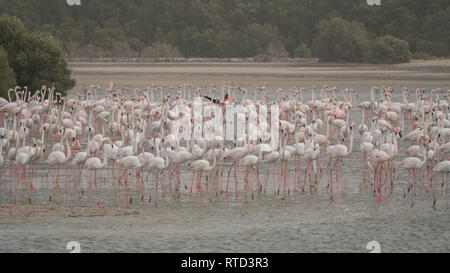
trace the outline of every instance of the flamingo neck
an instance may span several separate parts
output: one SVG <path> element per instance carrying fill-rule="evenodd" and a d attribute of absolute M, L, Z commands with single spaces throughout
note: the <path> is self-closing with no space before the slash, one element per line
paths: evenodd
<path fill-rule="evenodd" d="M 217 158 L 216 154 L 215 149 L 211 150 L 213 151 L 213 164 L 210 168 L 210 169 L 214 169 L 216 165 L 217 161 L 216 156 Z"/>
<path fill-rule="evenodd" d="M 351 154 L 353 149 L 353 140 L 354 132 L 355 131 L 351 130 L 350 142 L 350 146 L 349 149 L 348 154 Z"/>
<path fill-rule="evenodd" d="M 66 144 L 68 151 L 65 162 L 69 161 L 72 155 L 71 148 L 70 144 L 69 143 L 67 136 L 66 138 Z"/>

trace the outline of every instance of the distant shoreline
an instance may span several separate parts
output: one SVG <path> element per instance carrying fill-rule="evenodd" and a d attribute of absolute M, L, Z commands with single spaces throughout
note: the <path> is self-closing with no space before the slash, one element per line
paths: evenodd
<path fill-rule="evenodd" d="M 132 58 L 116 57 L 94 58 L 81 58 L 71 57 L 66 59 L 69 62 L 99 62 L 114 63 L 118 62 L 133 63 L 156 63 L 160 62 L 175 63 L 220 63 L 255 63 L 288 62 L 296 62 L 315 63 L 319 62 L 319 58 L 271 58 L 264 61 L 256 61 L 254 57 L 246 58 L 187 58 L 183 57 L 167 58 L 154 58 L 136 57 Z"/>
<path fill-rule="evenodd" d="M 256 61 L 252 58 L 227 58 L 223 59 L 213 58 L 159 58 L 155 59 L 145 58 L 69 58 L 67 60 L 71 66 L 86 65 L 155 65 L 202 65 L 206 66 L 210 65 L 225 66 L 231 65 L 254 66 L 271 66 L 276 65 L 316 67 L 340 67 L 344 68 L 359 67 L 391 68 L 404 68 L 450 67 L 450 58 L 444 58 L 429 60 L 415 59 L 408 63 L 392 64 L 351 63 L 345 62 L 321 62 L 316 58 L 309 59 L 295 58 L 274 59 L 269 61 L 259 62 Z"/>

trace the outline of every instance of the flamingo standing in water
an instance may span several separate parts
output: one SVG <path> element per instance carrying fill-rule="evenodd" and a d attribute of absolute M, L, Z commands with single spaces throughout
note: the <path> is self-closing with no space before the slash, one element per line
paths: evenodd
<path fill-rule="evenodd" d="M 135 170 L 136 175 L 136 179 L 138 179 L 138 173 L 144 165 L 140 161 L 138 157 L 136 156 L 130 155 L 132 156 L 127 156 L 119 159 L 117 162 L 119 165 L 123 167 L 123 171 L 121 176 L 119 178 L 118 183 L 121 184 L 121 180 L 124 178 L 124 184 L 127 194 L 127 198 L 128 196 L 128 184 L 127 182 L 128 178 L 127 171 L 131 169 Z M 142 201 L 144 197 L 143 192 L 141 192 L 141 201 Z M 132 203 L 132 198 L 130 198 L 130 203 Z"/>
<path fill-rule="evenodd" d="M 33 141 L 33 146 L 27 146 L 29 147 L 19 149 L 16 155 L 16 159 L 15 160 L 16 164 L 18 164 L 22 170 L 22 175 L 18 174 L 18 177 L 21 176 L 23 180 L 22 183 L 25 183 L 26 178 L 25 174 L 26 166 L 30 162 L 31 158 L 35 156 L 37 153 L 37 144 L 35 140 L 33 138 L 32 143 Z M 31 194 L 29 191 L 29 195 L 28 202 L 31 203 Z M 32 188 L 31 183 L 28 189 L 31 190 Z"/>
<path fill-rule="evenodd" d="M 159 184 L 158 186 L 160 172 L 162 174 L 164 170 L 168 169 L 169 165 L 168 153 L 166 151 L 165 154 L 165 158 L 160 157 L 160 151 L 158 146 L 156 146 L 156 156 L 153 157 L 148 164 L 149 164 L 150 169 L 155 171 L 155 207 L 157 206 L 158 192 Z M 163 181 L 164 179 L 164 175 L 163 177 Z M 162 183 L 163 186 L 163 184 L 164 180 Z"/>
<path fill-rule="evenodd" d="M 272 169 L 274 164 L 280 159 L 280 154 L 278 151 L 274 150 L 273 151 L 266 155 L 264 159 L 264 163 L 265 161 L 268 165 L 266 173 L 266 176 L 264 184 L 264 192 L 266 192 L 267 182 L 268 184 L 269 173 L 270 173 Z M 272 181 L 273 179 L 274 192 L 276 191 L 275 188 L 275 175 L 273 172 Z"/>
<path fill-rule="evenodd" d="M 66 163 L 71 159 L 72 155 L 71 147 L 69 144 L 68 138 L 66 137 L 65 136 L 66 146 L 68 150 L 67 157 L 63 152 L 59 151 L 54 151 L 50 153 L 48 157 L 47 162 L 49 166 L 56 165 L 55 186 L 56 194 L 57 194 L 59 187 L 59 182 L 58 184 L 59 176 L 59 168 L 61 164 L 65 164 Z M 48 172 L 47 173 L 47 178 L 49 174 L 51 169 L 49 168 Z M 51 193 L 49 196 L 49 200 L 51 200 Z M 50 190 L 50 185 L 49 187 L 49 192 Z"/>
<path fill-rule="evenodd" d="M 409 157 L 405 158 L 402 162 L 399 163 L 399 166 L 403 167 L 404 169 L 408 170 L 408 191 L 410 194 L 411 206 L 414 206 L 413 199 L 412 194 L 413 196 L 413 190 L 415 194 L 416 176 L 416 171 L 421 168 L 423 167 L 426 162 L 426 153 L 424 148 L 423 145 L 419 145 L 422 152 L 423 158 L 423 160 L 418 159 L 420 158 L 414 157 Z M 411 184 L 411 172 L 413 172 L 413 181 Z"/>
<path fill-rule="evenodd" d="M 289 170 L 289 160 L 291 155 L 290 151 L 286 149 L 287 133 L 284 129 L 282 129 L 280 135 L 280 153 L 281 171 L 280 175 L 283 179 L 283 195 L 282 199 L 284 200 L 286 197 L 286 189 L 287 177 Z M 279 194 L 279 186 L 277 190 L 277 194 Z M 288 188 L 288 192 L 289 194 L 289 190 Z"/>
<path fill-rule="evenodd" d="M 234 167 L 235 188 L 235 192 L 236 200 L 238 197 L 238 191 L 237 170 L 237 165 L 240 160 L 249 153 L 250 149 L 250 144 L 245 144 L 244 146 L 240 147 L 236 147 L 224 153 L 223 157 L 224 161 L 228 159 L 233 161 L 233 163 L 230 168 L 228 172 L 227 185 L 225 193 L 226 196 L 230 195 L 228 193 L 229 179 L 231 171 Z M 236 141 L 235 144 L 236 146 Z"/>
<path fill-rule="evenodd" d="M 334 165 L 330 170 L 330 181 L 331 193 L 330 200 L 333 201 L 334 199 L 333 189 L 332 176 L 334 169 L 336 173 L 336 181 L 337 201 L 339 204 L 339 177 L 338 172 L 339 166 L 338 164 L 340 159 L 341 161 L 343 157 L 346 157 L 352 154 L 353 148 L 353 137 L 354 133 L 353 129 L 353 125 L 351 125 L 349 129 L 351 133 L 350 138 L 350 145 L 348 149 L 346 145 L 340 144 L 334 145 L 332 149 L 327 149 L 327 154 L 330 159 L 335 158 L 336 160 Z"/>
<path fill-rule="evenodd" d="M 448 206 L 448 185 L 449 181 L 450 165 L 450 160 L 446 160 L 439 163 L 434 167 L 433 171 L 434 173 L 430 178 L 431 183 L 436 176 L 440 174 L 442 175 L 443 182 L 442 183 L 442 187 L 444 187 L 444 180 L 445 182 L 445 195 L 447 203 L 447 208 Z M 436 201 L 436 197 L 434 197 L 434 200 L 433 207 L 435 207 Z M 435 196 L 434 193 L 433 196 Z M 444 178 L 445 175 L 445 180 Z"/>
<path fill-rule="evenodd" d="M 307 161 L 307 166 L 305 170 L 305 175 L 303 183 L 302 192 L 304 192 L 304 190 L 306 182 L 306 178 L 309 173 L 309 182 L 310 192 L 314 186 L 316 186 L 311 183 L 311 176 L 310 169 L 312 164 L 312 166 L 314 171 L 315 179 L 317 179 L 317 175 L 316 162 L 318 159 L 320 152 L 320 147 L 316 142 L 314 138 L 312 138 L 307 146 L 303 154 L 303 158 Z"/>
<path fill-rule="evenodd" d="M 303 104 L 302 92 L 306 89 L 297 86 L 280 100 L 267 103 L 268 96 L 264 94 L 263 101 L 258 101 L 256 91 L 254 99 L 247 95 L 247 91 L 242 91 L 243 99 L 237 106 L 237 114 L 240 121 L 249 120 L 249 125 L 244 131 L 245 137 L 239 137 L 230 150 L 224 150 L 212 149 L 218 139 L 213 137 L 220 127 L 212 124 L 210 118 L 224 116 L 212 114 L 212 102 L 204 103 L 202 128 L 207 128 L 191 146 L 182 147 L 179 143 L 185 139 L 176 128 L 190 125 L 192 101 L 186 101 L 180 92 L 172 102 L 170 94 L 164 94 L 167 86 L 160 86 L 161 95 L 159 102 L 152 96 L 157 87 L 147 88 L 144 97 L 140 89 L 136 89 L 133 97 L 129 100 L 118 91 L 114 92 L 112 87 L 105 90 L 105 94 L 98 99 L 99 86 L 92 86 L 86 92 L 86 100 L 80 100 L 78 96 L 67 100 L 52 88 L 48 90 L 50 95 L 45 99 L 47 88 L 43 86 L 41 91 L 33 95 L 26 89 L 11 89 L 8 94 L 16 92 L 15 100 L 0 100 L 0 118 L 3 122 L 0 131 L 0 162 L 6 150 L 12 169 L 13 164 L 17 164 L 18 180 L 22 179 L 24 165 L 33 162 L 40 163 L 44 153 L 32 139 L 41 128 L 43 135 L 51 136 L 51 145 L 54 137 L 60 137 L 48 157 L 56 162 L 72 159 L 72 154 L 63 155 L 68 148 L 74 155 L 73 164 L 79 166 L 81 175 L 88 158 L 93 164 L 89 172 L 102 169 L 109 169 L 100 159 L 112 164 L 114 177 L 114 163 L 120 161 L 124 171 L 133 170 L 136 175 L 136 186 L 141 186 L 143 199 L 145 187 L 142 174 L 143 166 L 148 167 L 157 174 L 156 183 L 158 191 L 158 175 L 168 170 L 170 192 L 172 193 L 172 181 L 176 183 L 175 191 L 180 198 L 181 167 L 189 160 L 193 164 L 199 160 L 206 160 L 210 168 L 213 160 L 223 168 L 222 158 L 233 163 L 228 173 L 226 196 L 227 195 L 230 175 L 235 167 L 236 198 L 239 193 L 237 172 L 240 166 L 244 166 L 244 188 L 245 192 L 254 185 L 248 181 L 249 170 L 261 162 L 258 156 L 264 146 L 270 147 L 270 151 L 263 150 L 264 161 L 268 163 L 266 181 L 260 185 L 258 166 L 256 172 L 259 190 L 266 189 L 271 167 L 278 161 L 281 166 L 280 179 L 273 179 L 275 191 L 279 191 L 284 180 L 283 199 L 290 193 L 291 182 L 288 177 L 291 162 L 296 162 L 294 191 L 301 188 L 301 159 L 309 160 L 305 172 L 305 178 L 310 174 L 310 187 L 312 183 L 311 168 L 320 167 L 320 147 L 326 149 L 329 161 L 331 200 L 336 200 L 336 184 L 338 197 L 342 187 L 339 182 L 338 169 L 342 168 L 343 156 L 350 153 L 350 147 L 342 144 L 350 136 L 351 112 L 355 103 L 353 89 L 343 89 L 344 101 L 337 100 L 335 88 L 321 90 L 322 100 L 316 100 L 314 88 L 312 100 Z M 365 169 L 371 164 L 376 164 L 374 182 L 379 181 L 373 192 L 380 198 L 383 173 L 388 183 L 388 170 L 393 172 L 391 162 L 397 155 L 396 138 L 392 141 L 392 133 L 405 132 L 404 140 L 414 145 L 406 151 L 407 156 L 421 158 L 420 142 L 422 138 L 434 140 L 429 145 L 427 155 L 430 171 L 422 174 L 433 177 L 433 166 L 446 159 L 450 146 L 447 142 L 450 130 L 448 110 L 448 99 L 434 101 L 425 97 L 421 88 L 415 103 L 400 103 L 392 101 L 392 88 L 382 87 L 376 101 L 371 90 L 371 100 L 360 104 L 364 116 L 358 129 L 361 137 L 361 149 L 368 165 L 363 161 Z M 285 120 L 273 120 L 257 110 L 270 105 L 278 106 Z M 145 151 L 145 143 L 156 143 L 157 138 L 164 147 L 163 156 Z M 261 142 L 255 145 L 246 138 L 255 135 L 261 138 L 267 134 L 272 146 Z M 405 114 L 401 112 L 409 111 L 415 129 L 405 131 Z M 269 133 L 268 123 L 274 124 L 275 129 L 283 131 L 281 140 Z M 88 133 L 87 149 L 75 154 L 81 148 L 82 135 Z M 241 90 L 226 83 L 221 92 Z M 326 135 L 320 135 L 324 124 L 322 120 L 327 122 Z M 329 145 L 328 140 L 333 140 L 337 136 L 338 145 Z M 201 172 L 191 169 L 200 181 L 201 189 Z M 56 182 L 58 190 L 59 173 L 57 169 Z M 336 183 L 332 183 L 334 170 L 336 174 Z M 129 189 L 125 177 L 125 186 L 128 195 Z M 58 107 L 59 97 L 64 103 Z M 439 147 L 443 155 L 437 157 Z M 212 98 L 214 85 L 209 90 Z M 95 125 L 106 120 L 106 125 Z M 291 134 L 296 141 L 290 143 Z M 315 118 L 322 112 L 322 119 Z M 206 88 L 201 87 L 198 96 Z M 331 129 L 334 137 L 329 139 Z M 297 130 L 297 124 L 302 125 L 301 129 Z M 124 180 L 123 173 L 118 183 Z M 369 129 L 368 119 L 372 123 Z M 31 150 L 37 148 L 36 154 Z M 307 186 L 304 180 L 303 189 Z M 382 173 L 385 166 L 387 171 Z"/>
<path fill-rule="evenodd" d="M 103 164 L 101 161 L 98 157 L 91 157 L 85 161 L 84 166 L 89 172 L 89 191 L 91 187 L 92 174 L 91 171 L 94 170 L 95 176 L 95 186 L 97 198 L 97 206 L 103 206 L 100 202 L 98 194 L 97 177 L 97 170 L 100 170 L 107 166 L 107 157 L 104 157 Z"/>
<path fill-rule="evenodd" d="M 196 188 L 197 186 L 198 198 L 200 195 L 200 191 L 203 191 L 206 193 L 209 200 L 212 201 L 210 197 L 208 192 L 207 192 L 202 189 L 201 184 L 202 176 L 203 172 L 208 172 L 215 168 L 217 160 L 217 156 L 215 152 L 214 154 L 213 165 L 210 165 L 208 161 L 204 159 L 193 161 L 195 162 L 188 163 L 188 167 L 195 172 L 197 172 L 197 181 Z"/>
<path fill-rule="evenodd" d="M 262 186 L 259 180 L 259 176 L 255 169 L 255 167 L 260 161 L 262 157 L 263 152 L 263 148 L 261 147 L 260 147 L 258 156 L 253 155 L 249 154 L 244 157 L 240 160 L 239 164 L 244 167 L 244 191 L 246 192 L 251 189 L 250 188 L 248 178 L 248 174 L 249 168 L 253 170 L 257 180 L 258 186 L 258 191 L 261 192 L 262 188 Z M 253 192 L 252 194 L 252 199 L 253 197 Z"/>

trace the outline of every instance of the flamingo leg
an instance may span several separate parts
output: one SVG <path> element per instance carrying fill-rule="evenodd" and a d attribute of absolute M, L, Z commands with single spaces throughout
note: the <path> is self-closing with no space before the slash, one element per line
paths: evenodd
<path fill-rule="evenodd" d="M 80 192 L 78 193 L 80 194 L 79 198 L 81 199 L 82 196 L 84 191 L 83 189 L 82 182 L 82 172 L 83 168 L 84 167 L 80 166 L 79 172 L 78 187 Z"/>
<path fill-rule="evenodd" d="M 264 185 L 263 189 L 264 193 L 266 193 L 266 189 L 268 181 L 269 173 L 270 165 L 269 163 L 268 169 L 267 167 L 266 173 L 264 177 Z"/>
<path fill-rule="evenodd" d="M 97 200 L 97 206 L 101 207 L 102 205 L 100 201 L 98 189 L 97 180 L 97 172 L 98 171 L 94 170 L 95 178 L 95 185 Z"/>
<path fill-rule="evenodd" d="M 331 159 L 329 159 L 329 163 L 328 163 L 330 171 L 329 172 L 329 180 L 330 196 L 330 201 L 333 201 L 333 185 L 332 181 L 333 177 L 332 171 L 333 173 L 333 168 L 331 168 Z"/>
<path fill-rule="evenodd" d="M 307 166 L 305 170 L 305 174 L 302 186 L 302 192 L 305 192 L 305 188 L 307 173 L 308 175 L 310 171 L 309 171 L 311 163 L 312 162 L 308 160 L 307 162 Z"/>
<path fill-rule="evenodd" d="M 380 202 L 381 198 L 382 184 L 383 168 L 383 163 L 381 163 L 380 170 L 378 177 L 379 177 L 378 182 L 378 193 L 377 198 L 380 198 L 378 199 Z"/>
<path fill-rule="evenodd" d="M 250 189 L 250 187 L 248 181 L 248 169 L 246 166 L 243 170 L 244 174 L 244 193 L 246 198 L 248 193 L 248 192 Z"/>
<path fill-rule="evenodd" d="M 225 194 L 228 198 L 229 195 L 228 192 L 229 182 L 231 171 L 235 165 L 236 164 L 236 160 L 235 162 L 234 160 L 228 172 L 227 181 L 227 185 L 226 189 Z"/>
<path fill-rule="evenodd" d="M 201 181 L 201 172 L 198 172 L 197 175 L 197 182 L 196 184 L 197 194 L 196 205 L 198 209 L 199 206 L 200 191 L 201 185 L 200 187 Z"/>
<path fill-rule="evenodd" d="M 91 185 L 92 175 L 91 170 L 88 170 L 89 180 L 89 184 L 90 186 Z M 88 189 L 88 198 L 87 196 L 88 200 L 88 206 L 90 206 L 90 191 L 91 187 L 89 186 Z"/>
<path fill-rule="evenodd" d="M 46 182 L 49 194 L 49 201 L 51 201 L 51 188 L 50 183 L 48 179 L 49 174 L 51 170 L 49 166 L 46 176 Z"/>
<path fill-rule="evenodd" d="M 192 172 L 192 180 L 191 181 L 189 193 L 193 194 L 192 193 L 192 191 L 194 180 L 195 172 Z"/>
<path fill-rule="evenodd" d="M 333 203 L 334 199 L 333 187 L 332 180 L 333 176 L 332 175 L 333 169 L 336 173 L 336 180 L 337 194 L 338 196 L 338 176 L 337 172 L 338 162 L 339 159 L 337 159 L 333 167 L 330 172 L 331 182 L 331 196 L 330 201 L 332 201 Z"/>
<path fill-rule="evenodd" d="M 17 180 L 15 188 L 15 199 L 17 199 L 17 195 L 18 189 L 20 182 L 21 174 L 19 173 L 17 173 Z"/>
<path fill-rule="evenodd" d="M 238 191 L 238 187 L 237 172 L 237 168 L 235 165 L 234 171 L 235 169 L 234 173 L 235 185 L 235 196 L 236 200 L 237 200 L 239 196 Z"/>
<path fill-rule="evenodd" d="M 57 198 L 59 187 L 59 182 L 58 184 L 59 176 L 59 165 L 57 165 L 56 174 L 55 180 L 55 184 L 56 188 L 55 187 L 56 193 L 55 199 L 56 198 Z"/>
<path fill-rule="evenodd" d="M 412 190 L 411 175 L 411 170 L 408 170 L 408 192 L 410 196 L 410 199 L 411 207 L 413 203 L 412 198 Z"/>
<path fill-rule="evenodd" d="M 317 161 L 320 172 L 320 177 L 322 177 L 323 172 L 323 168 L 321 167 L 319 157 L 315 160 Z"/>
<path fill-rule="evenodd" d="M 272 172 L 272 177 L 274 192 L 275 195 L 276 193 L 276 185 L 275 174 L 276 173 Z M 271 169 L 273 169 L 272 166 Z"/>
<path fill-rule="evenodd" d="M 301 168 L 302 158 L 300 155 L 299 159 L 299 163 L 298 168 L 299 173 L 301 173 Z M 298 185 L 300 186 L 302 185 L 301 176 L 302 175 L 299 175 L 298 180 Z"/>
<path fill-rule="evenodd" d="M 446 175 L 446 187 L 445 192 L 447 207 L 448 209 L 448 202 L 449 204 L 448 199 L 448 190 L 449 176 L 448 178 L 449 174 L 447 172 Z"/>
<path fill-rule="evenodd" d="M 157 207 L 158 191 L 158 187 L 159 173 L 158 170 L 155 174 L 155 207 Z"/>
<path fill-rule="evenodd" d="M 262 185 L 259 178 L 259 169 L 257 165 L 256 170 L 256 171 L 254 170 L 256 177 L 258 185 L 258 192 L 259 194 L 262 190 Z"/>
<path fill-rule="evenodd" d="M 339 197 L 339 180 L 338 171 L 339 167 L 338 162 L 339 159 L 337 159 L 336 164 L 336 172 L 335 170 L 336 174 L 336 194 L 337 204 L 341 203 L 340 202 Z"/>
<path fill-rule="evenodd" d="M 283 182 L 284 180 L 283 187 L 283 199 L 287 198 L 286 197 L 286 188 L 287 178 L 287 174 L 288 162 L 286 162 L 285 165 L 283 173 Z"/>

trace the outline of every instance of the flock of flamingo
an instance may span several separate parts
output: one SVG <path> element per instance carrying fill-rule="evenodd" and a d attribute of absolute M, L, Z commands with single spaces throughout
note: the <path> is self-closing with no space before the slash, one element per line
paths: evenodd
<path fill-rule="evenodd" d="M 303 95 L 308 89 L 299 86 L 269 94 L 268 83 L 255 89 L 253 93 L 228 81 L 221 85 L 221 97 L 232 97 L 232 101 L 206 100 L 203 96 L 216 97 L 216 85 L 198 87 L 188 84 L 172 87 L 157 85 L 129 92 L 126 88 L 120 89 L 113 83 L 104 90 L 95 84 L 72 98 L 65 98 L 52 87 L 45 86 L 34 92 L 18 86 L 8 91 L 8 100 L 0 97 L 0 183 L 12 199 L 31 203 L 33 195 L 47 187 L 50 202 L 58 200 L 58 192 L 70 192 L 82 200 L 86 194 L 99 206 L 103 206 L 99 188 L 109 181 L 111 191 L 127 203 L 148 201 L 156 206 L 160 194 L 177 201 L 183 195 L 196 194 L 198 200 L 205 195 L 211 202 L 220 197 L 228 198 L 231 192 L 236 199 L 242 198 L 246 200 L 260 194 L 275 194 L 284 199 L 288 195 L 318 192 L 320 183 L 324 183 L 330 201 L 341 202 L 344 181 L 341 176 L 345 169 L 344 158 L 357 156 L 361 173 L 360 190 L 379 202 L 385 202 L 392 194 L 395 186 L 402 187 L 404 199 L 408 194 L 412 207 L 415 195 L 429 191 L 433 196 L 433 208 L 441 197 L 448 201 L 448 175 L 450 171 L 450 162 L 447 155 L 450 150 L 450 118 L 449 107 L 450 91 L 417 89 L 412 97 L 407 87 L 401 89 L 403 101 L 393 101 L 394 88 L 385 86 L 370 88 L 370 101 L 359 101 L 358 91 L 350 88 L 339 90 L 335 87 L 310 88 L 312 100 L 304 101 Z M 228 122 L 226 112 L 227 106 L 233 104 L 233 118 L 245 122 L 242 134 L 235 134 L 232 141 L 223 137 Z M 408 173 L 408 184 L 398 183 L 400 175 Z M 354 147 L 354 134 L 360 135 L 360 147 Z M 358 122 L 351 115 L 358 111 L 362 117 Z M 234 188 L 229 186 L 231 173 L 234 177 Z M 46 177 L 38 175 L 39 168 L 46 171 Z M 88 170 L 89 184 L 82 174 Z M 195 102 L 200 103 L 200 110 L 194 108 Z M 217 114 L 224 126 L 217 124 Z M 194 133 L 194 124 L 201 128 Z M 65 185 L 60 187 L 61 176 Z M 181 175 L 190 173 L 187 179 Z M 66 169 L 61 175 L 60 167 Z M 302 160 L 307 165 L 302 169 Z M 401 149 L 401 142 L 406 149 Z"/>

